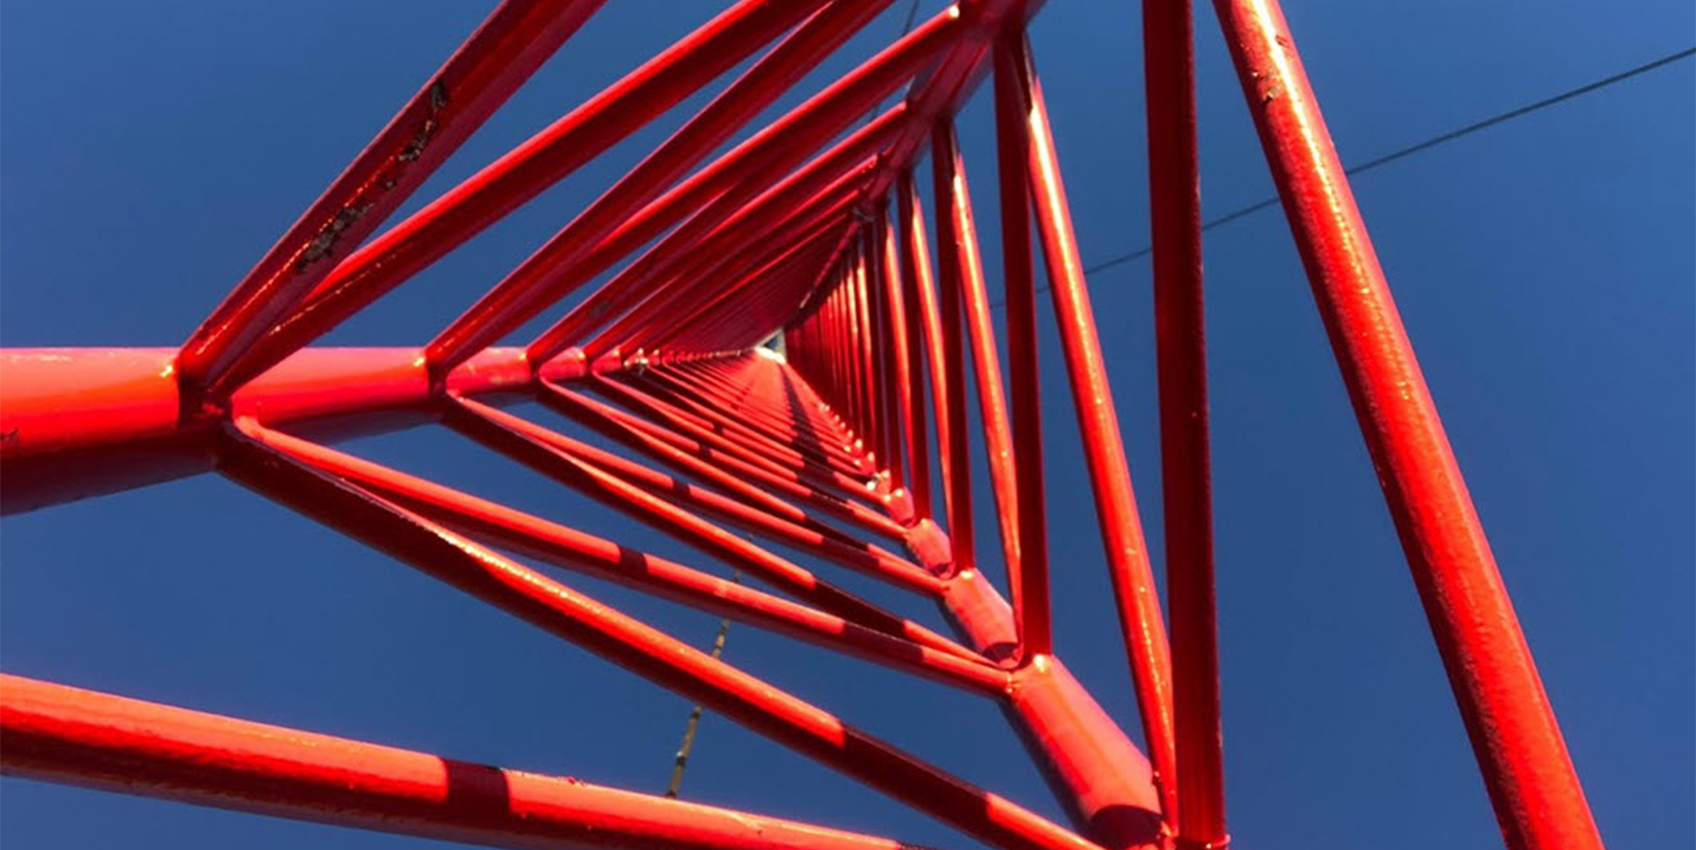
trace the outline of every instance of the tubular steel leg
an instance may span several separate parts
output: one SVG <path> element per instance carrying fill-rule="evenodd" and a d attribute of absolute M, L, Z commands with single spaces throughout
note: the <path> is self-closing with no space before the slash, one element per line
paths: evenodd
<path fill-rule="evenodd" d="M 1189 0 L 1148 0 L 1144 4 L 1144 43 L 1154 280 L 1168 603 L 1170 615 L 1178 809 L 1176 816 L 1179 844 L 1186 850 L 1212 850 L 1228 844 L 1225 822 L 1212 522 L 1198 156 L 1197 152 L 1192 20 Z"/>
<path fill-rule="evenodd" d="M 1016 53 L 1010 65 L 1017 73 L 1020 114 L 1026 115 L 1025 133 L 1029 151 L 1029 178 L 1075 407 L 1111 575 L 1113 580 L 1145 734 L 1160 782 L 1163 806 L 1168 818 L 1177 810 L 1170 662 L 1164 626 L 1127 464 L 1122 438 L 1096 330 L 1047 115 L 1027 42 L 1022 38 L 1006 42 Z"/>
<path fill-rule="evenodd" d="M 1001 224 L 1008 350 L 1017 354 L 1009 358 L 1010 393 L 1013 412 L 1012 432 L 1019 511 L 1020 569 L 1012 597 L 1020 636 L 1031 654 L 1052 653 L 1047 532 L 1039 377 L 1040 354 L 1036 320 L 1036 300 L 1030 220 L 1030 191 L 1026 173 L 1028 156 L 1019 104 L 1014 53 L 1003 38 L 996 46 L 994 77 Z"/>
<path fill-rule="evenodd" d="M 1515 850 L 1599 850 L 1603 845 L 1518 621 L 1311 88 L 1276 0 L 1216 0 L 1215 6 L 1288 219 L 1424 606 L 1506 841 Z"/>

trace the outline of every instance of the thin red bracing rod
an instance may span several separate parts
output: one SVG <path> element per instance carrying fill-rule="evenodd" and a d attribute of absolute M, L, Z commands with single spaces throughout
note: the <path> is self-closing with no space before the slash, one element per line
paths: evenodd
<path fill-rule="evenodd" d="M 876 257 L 875 279 L 884 311 L 884 322 L 887 329 L 886 343 L 889 351 L 888 390 L 892 394 L 893 424 L 901 456 L 906 462 L 906 474 L 899 482 L 908 488 L 918 516 L 925 516 L 917 506 L 930 504 L 930 476 L 928 453 L 923 443 L 924 413 L 921 397 L 916 407 L 914 385 L 922 380 L 914 370 L 909 340 L 907 307 L 902 292 L 898 251 L 888 217 L 888 203 L 880 203 L 876 209 L 873 233 Z M 895 463 L 892 468 L 899 470 L 903 464 Z M 922 395 L 922 383 L 917 384 Z"/>
<path fill-rule="evenodd" d="M 1007 40 L 1006 45 L 1013 53 L 1009 69 L 1016 72 L 1017 94 L 1029 151 L 1029 180 L 1077 418 L 1121 621 L 1145 735 L 1160 781 L 1163 809 L 1168 816 L 1177 810 L 1170 663 L 1164 625 L 1125 456 L 1124 447 L 1095 325 L 1046 110 L 1026 38 Z"/>
<path fill-rule="evenodd" d="M 312 291 L 334 267 L 337 256 L 356 247 L 391 214 L 602 5 L 606 0 L 504 0 L 265 255 L 183 345 L 176 363 L 179 380 L 189 389 L 214 384 L 247 348 Z"/>
<path fill-rule="evenodd" d="M 599 392 L 625 406 L 644 411 L 651 417 L 702 445 L 718 448 L 721 452 L 780 479 L 794 483 L 804 483 L 841 493 L 862 486 L 862 482 L 849 478 L 831 485 L 818 475 L 803 474 L 808 471 L 826 476 L 841 474 L 834 471 L 811 466 L 804 470 L 801 464 L 789 464 L 763 453 L 766 447 L 734 435 L 719 432 L 713 422 L 700 419 L 660 397 L 628 383 L 597 379 L 591 385 Z"/>
<path fill-rule="evenodd" d="M 228 372 L 219 386 L 242 384 L 319 337 L 492 224 L 654 119 L 822 7 L 828 0 L 741 0 L 522 144 L 348 256 L 317 287 L 302 306 L 278 324 Z"/>
<path fill-rule="evenodd" d="M 873 18 L 893 0 L 833 0 L 800 25 L 684 125 L 427 345 L 427 356 L 437 368 L 449 369 L 506 335 L 567 294 L 554 288 L 555 269 L 575 263 L 632 213 L 659 197 L 663 192 Z"/>
<path fill-rule="evenodd" d="M 907 98 L 915 119 L 890 149 L 883 168 L 869 191 L 870 197 L 879 197 L 898 182 L 903 172 L 910 170 L 923 153 L 933 125 L 937 120 L 957 114 L 991 66 L 991 43 L 996 33 L 1007 27 L 1029 19 L 1041 8 L 1045 0 L 981 0 L 965 7 L 961 14 L 972 24 L 933 71 L 910 90 Z"/>
<path fill-rule="evenodd" d="M 734 405 L 722 405 L 709 386 L 676 380 L 662 369 L 650 367 L 631 377 L 631 382 L 642 384 L 650 393 L 706 417 L 726 429 L 735 429 L 748 434 L 754 439 L 773 446 L 778 450 L 825 464 L 847 474 L 862 474 L 863 463 L 851 458 L 841 451 L 799 440 L 794 434 L 773 433 L 755 421 L 749 421 L 757 411 Z"/>
<path fill-rule="evenodd" d="M 1021 736 L 1052 788 L 1083 830 L 1105 846 L 1117 848 L 1162 846 L 1158 796 L 1149 763 L 1056 657 L 1038 656 L 1013 670 L 1011 714 L 1021 726 Z M 973 647 L 992 659 L 1009 657 L 1018 638 L 1010 609 L 976 570 L 966 569 L 952 573 L 941 601 L 944 612 Z M 947 537 L 921 545 L 922 535 L 915 535 L 913 549 L 936 573 L 947 571 Z M 817 394 L 804 382 L 797 383 L 798 394 L 811 403 L 818 403 Z M 936 528 L 926 521 L 919 528 Z"/>
<path fill-rule="evenodd" d="M 1288 219 L 1449 678 L 1507 845 L 1518 850 L 1600 850 L 1602 843 L 1549 702 L 1456 461 L 1277 0 L 1216 0 L 1215 6 Z"/>
<path fill-rule="evenodd" d="M 639 382 L 662 389 L 671 397 L 687 400 L 693 409 L 711 410 L 728 418 L 733 411 L 738 426 L 751 430 L 784 447 L 813 457 L 826 458 L 846 469 L 857 469 L 864 464 L 837 446 L 824 445 L 811 440 L 802 439 L 802 434 L 786 422 L 772 418 L 756 399 L 750 398 L 752 388 L 748 385 L 737 388 L 718 377 L 715 373 L 650 364 L 649 368 L 634 377 Z"/>
<path fill-rule="evenodd" d="M 439 756 L 182 709 L 0 673 L 0 774 L 288 818 L 450 841 L 551 850 L 581 850 L 585 845 L 663 850 L 903 850 L 907 843 L 553 777 L 443 758 Z"/>
<path fill-rule="evenodd" d="M 921 322 L 911 316 L 918 304 L 907 299 L 912 287 L 903 282 L 904 274 L 895 226 L 889 219 L 886 204 L 880 206 L 879 212 L 886 293 L 890 307 L 897 389 L 902 395 L 897 399 L 904 452 L 909 461 L 915 516 L 928 520 L 934 516 L 924 381 L 918 362 L 923 353 L 919 340 Z"/>
<path fill-rule="evenodd" d="M 761 397 L 752 394 L 753 385 L 734 388 L 729 377 L 710 369 L 668 368 L 662 366 L 646 370 L 639 376 L 641 380 L 665 383 L 675 392 L 686 392 L 703 404 L 710 405 L 722 413 L 735 412 L 742 418 L 744 426 L 757 430 L 783 445 L 824 455 L 852 469 L 858 469 L 865 465 L 862 459 L 847 452 L 844 448 L 806 435 L 790 420 L 777 418 Z"/>
<path fill-rule="evenodd" d="M 843 226 L 839 219 L 826 222 L 807 243 L 805 256 L 799 255 L 780 272 L 759 271 L 726 280 L 737 280 L 708 301 L 703 307 L 687 310 L 683 323 L 672 325 L 707 333 L 727 320 L 738 320 L 734 328 L 758 327 L 762 331 L 770 330 L 764 322 L 774 300 L 791 301 L 782 294 L 793 289 L 795 276 L 802 271 L 810 273 Z M 768 444 L 793 467 L 800 457 L 851 476 L 862 477 L 869 475 L 864 460 L 838 447 L 795 443 L 793 433 L 772 433 L 756 421 L 744 423 L 745 413 L 735 405 L 723 410 L 705 395 L 711 388 L 680 384 L 663 375 L 645 371 L 638 379 L 656 395 L 699 413 L 719 426 L 752 436 L 757 444 Z M 669 337 L 638 336 L 632 344 L 639 350 L 664 343 Z M 733 308 L 734 314 L 721 312 Z"/>
<path fill-rule="evenodd" d="M 1007 685 L 1007 675 L 969 652 L 945 652 L 658 557 L 495 503 L 279 432 L 251 426 L 247 434 L 263 444 L 366 489 L 449 528 L 507 550 L 831 649 L 981 694 L 1003 695 Z"/>
<path fill-rule="evenodd" d="M 1026 172 L 1028 156 L 1017 95 L 1016 70 L 1008 64 L 1014 55 L 1005 42 L 1012 36 L 1004 35 L 995 48 L 994 87 L 1004 292 L 1009 359 L 1009 388 L 1013 414 L 1012 435 L 1019 514 L 1017 527 L 1019 544 L 1017 580 L 1009 576 L 1015 620 L 1028 655 L 1052 653 L 1051 609 L 1039 374 L 1040 345 L 1037 330 L 1033 248 L 1030 229 L 1030 190 Z"/>
<path fill-rule="evenodd" d="M 819 556 L 903 588 L 931 595 L 940 591 L 940 583 L 918 566 L 897 557 L 879 555 L 867 548 L 854 549 L 834 539 L 750 510 L 737 510 L 737 502 L 691 486 L 687 491 L 680 487 L 668 494 L 650 493 L 650 498 L 659 499 L 669 495 L 676 510 L 686 513 L 685 501 L 719 514 L 729 515 L 766 536 L 782 539 L 787 544 L 800 546 Z M 582 482 L 585 474 L 560 471 L 555 452 L 601 472 L 606 476 L 637 487 L 641 483 L 631 479 L 639 474 L 654 475 L 649 471 L 628 462 L 604 466 L 587 457 L 595 450 L 554 431 L 470 399 L 454 399 L 458 405 L 532 446 L 535 450 L 514 449 L 518 442 L 489 435 L 477 438 L 481 443 L 501 443 L 497 450 L 550 475 L 570 477 L 574 483 Z M 450 414 L 447 421 L 463 431 L 481 425 Z M 684 498 L 683 493 L 693 493 L 692 498 Z M 622 486 L 616 492 L 629 493 Z"/>
<path fill-rule="evenodd" d="M 938 322 L 933 326 L 927 317 L 927 333 L 934 332 L 938 335 L 931 342 L 931 353 L 940 371 L 938 409 L 949 411 L 950 426 L 946 442 L 938 437 L 946 463 L 943 469 L 949 492 L 949 532 L 955 545 L 955 570 L 976 569 L 975 546 L 966 544 L 975 534 L 975 522 L 971 488 L 965 365 L 965 344 L 963 340 L 960 272 L 957 267 L 959 258 L 952 243 L 953 233 L 938 232 L 938 295 L 932 302 L 936 306 Z M 935 197 L 946 198 L 947 188 L 939 186 Z M 914 198 L 915 218 L 922 218 L 922 212 Z M 939 223 L 945 211 L 938 207 Z M 940 174 L 944 169 L 933 169 L 933 174 Z M 941 131 L 940 121 L 934 131 Z"/>
<path fill-rule="evenodd" d="M 690 416 L 664 401 L 626 384 L 613 381 L 603 376 L 596 376 L 591 385 L 599 392 L 622 404 L 642 410 L 659 422 L 704 445 L 713 447 L 748 464 L 793 483 L 826 490 L 853 503 L 870 497 L 876 502 L 876 494 L 868 492 L 865 482 L 855 477 L 813 464 L 805 464 L 792 468 L 761 454 L 759 449 L 745 443 L 734 434 L 716 432 L 711 426 L 692 421 Z"/>
<path fill-rule="evenodd" d="M 531 362 L 544 363 L 597 327 L 606 319 L 623 313 L 645 294 L 630 282 L 638 275 L 640 266 L 658 262 L 646 258 L 657 256 L 665 243 L 686 238 L 687 228 L 702 227 L 716 217 L 707 210 L 702 210 L 653 248 L 570 310 L 567 315 L 537 338 L 528 348 Z M 772 202 L 789 207 L 794 198 L 812 197 L 838 177 L 877 152 L 903 120 L 906 109 L 904 103 L 898 105 L 768 189 L 757 198 L 734 208 L 734 216 L 743 217 Z M 715 230 L 727 227 L 732 218 L 727 217 L 713 226 Z M 702 170 L 719 168 L 725 157 Z"/>
<path fill-rule="evenodd" d="M 953 643 L 937 636 L 920 636 L 925 630 L 818 579 L 811 572 L 673 503 L 658 498 L 620 478 L 558 450 L 534 435 L 543 428 L 521 421 L 468 399 L 450 399 L 445 421 L 449 427 L 480 444 L 669 535 L 703 549 L 798 596 L 854 621 L 946 649 Z M 933 596 L 940 591 L 940 582 L 920 570 L 909 571 L 892 568 L 873 572 L 878 577 Z"/>
<path fill-rule="evenodd" d="M 220 460 L 220 471 L 236 482 L 620 666 L 696 701 L 744 726 L 857 779 L 983 841 L 1008 850 L 1088 850 L 1097 846 L 1005 799 L 982 790 L 846 724 L 834 716 L 702 652 L 407 511 L 231 432 Z"/>
<path fill-rule="evenodd" d="M 538 386 L 538 400 L 561 414 L 621 443 L 689 474 L 702 476 L 705 481 L 780 515 L 800 509 L 736 476 L 745 476 L 790 497 L 850 522 L 865 530 L 900 539 L 904 532 L 901 526 L 865 506 L 839 499 L 827 493 L 775 476 L 704 446 L 677 446 L 641 427 L 658 428 L 634 416 L 597 400 L 544 380 Z"/>
<path fill-rule="evenodd" d="M 899 466 L 898 446 L 891 392 L 891 354 L 883 319 L 884 312 L 876 280 L 879 273 L 873 228 L 863 225 L 857 232 L 861 302 L 865 318 L 870 373 L 868 390 L 873 404 L 872 430 L 877 439 L 878 451 L 875 466 L 890 491 L 896 490 L 897 482 L 889 469 Z"/>
<path fill-rule="evenodd" d="M 895 377 L 895 358 L 893 332 L 890 321 L 884 258 L 882 253 L 884 237 L 874 218 L 873 226 L 861 230 L 868 279 L 867 292 L 870 319 L 873 327 L 873 346 L 877 367 L 877 393 L 881 415 L 879 429 L 883 436 L 882 446 L 884 454 L 881 464 L 892 493 L 905 492 L 907 479 L 902 451 L 900 421 L 897 398 L 901 396 Z M 874 215 L 881 215 L 884 204 L 880 203 Z"/>
<path fill-rule="evenodd" d="M 927 60 L 946 43 L 953 46 L 925 85 L 908 100 L 914 107 L 912 118 L 902 130 L 900 139 L 923 139 L 930 120 L 949 107 L 957 93 L 952 88 L 963 73 L 970 73 L 984 55 L 980 45 L 980 30 L 995 24 L 1021 4 L 1012 0 L 982 0 L 962 6 L 947 8 L 879 56 L 891 56 L 907 42 L 918 42 L 919 37 L 927 36 L 931 45 L 922 52 Z M 874 59 L 768 129 L 775 134 L 782 131 L 781 123 L 806 121 L 830 130 L 807 139 L 805 151 L 809 151 L 877 101 L 889 93 L 890 86 L 873 92 L 854 81 L 880 59 Z M 851 90 L 861 90 L 855 109 L 837 109 L 824 113 L 824 105 L 840 101 Z M 554 348 L 563 348 L 569 339 L 556 339 Z M 826 124 L 826 115 L 832 115 L 834 124 Z"/>
<path fill-rule="evenodd" d="M 613 348 L 647 347 L 646 333 L 687 326 L 722 295 L 747 285 L 755 269 L 785 247 L 791 239 L 810 248 L 814 239 L 839 227 L 842 216 L 856 204 L 867 176 L 864 169 L 853 169 L 841 175 L 812 197 L 789 206 L 790 198 L 772 198 L 772 202 L 755 207 L 704 240 L 662 290 L 647 297 L 583 347 L 593 359 Z"/>
<path fill-rule="evenodd" d="M 851 124 L 854 119 L 876 105 L 944 47 L 952 43 L 962 28 L 961 16 L 951 8 L 920 25 L 897 42 L 684 181 L 666 197 L 676 197 L 676 203 L 666 204 L 664 197 L 637 214 L 626 227 L 642 231 L 619 245 L 619 257 L 655 237 L 689 210 L 713 200 L 713 209 L 700 214 L 701 227 L 742 207 L 741 191 L 756 192 L 772 177 L 786 171 Z M 578 333 L 599 324 L 603 316 L 591 315 L 588 327 L 569 329 L 558 323 L 531 344 L 531 360 L 541 364 L 572 343 Z M 574 286 L 593 275 L 585 273 L 560 286 Z M 612 259 L 584 271 L 598 274 Z M 637 220 L 651 220 L 655 223 L 636 228 Z"/>
<path fill-rule="evenodd" d="M 746 270 L 754 257 L 769 256 L 780 226 L 794 227 L 809 221 L 815 235 L 835 230 L 858 199 L 871 168 L 863 161 L 857 168 L 844 170 L 809 199 L 800 200 L 824 175 L 807 175 L 805 184 L 775 188 L 695 243 L 686 255 L 667 266 L 663 274 L 645 282 L 622 282 L 634 292 L 627 300 L 635 305 L 583 347 L 592 357 L 613 347 L 655 349 L 667 333 L 694 326 L 689 317 L 711 312 L 729 294 L 751 284 Z"/>
<path fill-rule="evenodd" d="M 921 69 L 936 53 L 953 41 L 960 30 L 959 16 L 950 9 L 925 23 L 702 170 L 696 177 L 712 174 L 725 186 L 721 195 L 657 247 L 628 270 L 631 276 L 653 276 L 656 270 L 651 263 L 675 261 L 686 256 L 682 252 L 708 228 L 714 227 L 739 210 L 777 175 L 785 173 Z M 594 327 L 604 317 L 600 314 L 570 316 L 547 331 L 531 345 L 532 359 L 541 363 L 576 339 L 576 335 Z M 612 305 L 594 297 L 594 307 L 610 316 Z"/>
<path fill-rule="evenodd" d="M 763 509 L 678 479 L 493 408 L 477 406 L 480 413 L 572 457 L 591 465 L 682 507 L 696 509 L 772 540 L 799 547 L 834 563 L 881 577 L 885 574 L 927 575 L 914 564 L 819 524 L 813 527 L 774 515 Z M 805 520 L 807 515 L 797 512 Z"/>
<path fill-rule="evenodd" d="M 964 445 L 959 435 L 964 427 L 963 398 L 957 405 L 949 388 L 949 370 L 943 335 L 943 323 L 932 281 L 929 252 L 923 221 L 923 211 L 910 171 L 901 174 L 896 187 L 897 213 L 902 235 L 904 285 L 908 287 L 908 303 L 918 305 L 920 330 L 935 404 L 935 433 L 944 497 L 944 512 L 954 553 L 951 569 L 976 569 L 969 492 L 961 492 L 960 478 L 965 472 L 954 468 L 963 465 Z"/>
<path fill-rule="evenodd" d="M 1221 716 L 1203 297 L 1201 222 L 1192 15 L 1189 0 L 1151 0 L 1143 5 L 1144 53 L 1157 360 L 1168 608 L 1170 615 L 1178 811 L 1174 817 L 1180 850 L 1215 850 L 1229 844 L 1225 820 Z"/>
<path fill-rule="evenodd" d="M 817 465 L 824 465 L 848 475 L 864 475 L 863 471 L 855 465 L 804 444 L 797 445 L 744 423 L 734 416 L 702 400 L 701 396 L 685 386 L 679 386 L 658 377 L 653 369 L 646 369 L 638 376 L 631 376 L 625 383 L 638 385 L 651 396 L 663 400 L 681 410 L 704 418 L 710 427 L 738 433 L 752 447 L 771 450 L 773 456 L 792 468 L 804 462 Z"/>
<path fill-rule="evenodd" d="M 945 293 L 952 291 L 963 315 L 952 321 L 963 318 L 974 367 L 974 378 L 1003 553 L 1016 621 L 1021 624 L 1020 644 L 1023 655 L 1052 654 L 1052 642 L 1046 611 L 1030 613 L 1023 604 L 1022 553 L 1018 516 L 1022 509 L 1018 498 L 1014 448 L 1003 389 L 1002 376 L 964 165 L 951 119 L 939 122 L 933 132 L 932 168 L 934 177 L 939 250 L 951 259 L 941 264 Z"/>
<path fill-rule="evenodd" d="M 545 384 L 539 388 L 539 399 L 547 406 L 627 446 L 657 459 L 661 462 L 725 491 L 726 497 L 681 482 L 616 455 L 561 437 L 556 446 L 633 481 L 644 481 L 656 492 L 701 492 L 704 504 L 716 504 L 727 498 L 762 517 L 760 524 L 793 529 L 794 536 L 832 540 L 855 549 L 857 553 L 871 553 L 884 558 L 883 550 L 853 537 L 818 519 L 802 508 L 758 488 L 712 464 L 651 436 L 637 431 L 606 415 L 595 406 L 579 404 L 580 395 Z M 731 508 L 727 505 L 723 510 L 727 515 Z"/>

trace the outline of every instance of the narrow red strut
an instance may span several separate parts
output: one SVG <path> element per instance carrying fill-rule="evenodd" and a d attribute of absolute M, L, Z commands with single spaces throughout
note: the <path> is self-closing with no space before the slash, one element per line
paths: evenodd
<path fill-rule="evenodd" d="M 892 0 L 741 0 L 384 232 L 381 225 L 605 0 L 504 0 L 177 349 L 41 349 L 0 351 L 0 512 L 14 513 L 212 471 L 1003 850 L 1221 850 L 1226 832 L 1192 15 L 1189 0 L 1143 2 L 1158 391 L 1170 645 L 1043 95 L 1025 28 L 1041 0 L 961 0 L 863 56 L 814 92 L 796 91 L 829 59 L 874 35 Z M 1214 0 L 1220 22 L 1506 841 L 1512 850 L 1598 850 L 1602 845 L 1547 697 L 1276 0 Z M 0 674 L 0 771 L 12 775 L 301 819 L 494 846 L 900 850 L 912 844 L 216 716 Z M 1072 831 L 858 729 L 827 711 L 582 594 L 518 559 L 597 577 L 996 702 L 1075 826 Z M 422 348 L 317 348 L 308 345 L 555 184 L 745 64 L 669 135 Z M 1062 362 L 1103 549 L 1102 564 L 1064 564 L 1110 575 L 1147 758 L 1062 662 L 1050 568 L 1041 365 Z M 527 513 L 328 448 L 339 438 L 416 426 L 445 428 L 743 572 L 765 587 L 745 586 L 550 517 Z M 1007 338 L 998 339 L 956 114 L 993 75 L 999 232 Z M 957 639 L 833 584 L 840 567 L 935 604 Z M 602 275 L 607 278 L 522 349 L 492 347 Z M 981 568 L 975 531 L 994 527 L 1010 605 Z M 1051 289 L 1061 360 L 1043 349 L 1036 296 L 1039 270 Z M 974 498 L 972 467 L 982 451 L 992 500 Z M 513 405 L 528 401 L 565 418 L 550 428 Z M 918 178 L 928 151 L 932 224 Z"/>

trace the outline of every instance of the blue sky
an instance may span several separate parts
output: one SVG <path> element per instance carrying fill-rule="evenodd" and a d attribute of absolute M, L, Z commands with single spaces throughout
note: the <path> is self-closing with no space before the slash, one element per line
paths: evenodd
<path fill-rule="evenodd" d="M 1354 187 L 1606 839 L 1614 848 L 1692 845 L 1693 669 L 1696 253 L 1696 64 L 1686 61 L 1359 176 Z M 662 790 L 689 704 L 217 478 L 205 477 L 6 519 L 0 544 L 0 669 L 74 685 L 638 790 Z M 485 2 L 138 3 L 9 1 L 0 8 L 0 334 L 3 345 L 176 345 L 488 10 Z M 1492 816 L 1284 221 L 1271 209 L 1208 232 L 1206 239 L 1229 821 L 1242 847 L 1500 847 Z M 1692 45 L 1696 10 L 1676 0 L 1613 9 L 1582 2 L 1389 4 L 1291 0 L 1286 11 L 1344 161 L 1357 162 Z M 1086 263 L 1144 247 L 1148 234 L 1137 4 L 1055 0 L 1031 29 Z M 993 705 L 736 626 L 725 658 L 952 770 L 1057 819 L 1061 814 Z M 402 847 L 405 839 L 7 780 L 0 783 L 0 843 L 18 847 Z M 1058 652 L 1118 719 L 1136 723 L 1048 309 L 1044 306 L 1044 373 Z M 403 344 L 425 340 L 658 142 L 723 81 L 549 191 L 331 336 L 336 343 Z M 684 797 L 956 848 L 977 845 L 940 825 L 709 714 Z M 720 3 L 613 0 L 406 206 L 415 209 L 712 14 Z M 437 428 L 351 442 L 353 451 L 682 561 L 722 567 Z M 1161 554 L 1149 266 L 1140 260 L 1100 272 L 1089 281 L 1149 535 Z M 1204 215 L 1215 216 L 1271 195 L 1271 185 L 1211 10 L 1198 8 Z M 981 227 L 990 230 L 995 189 L 989 99 L 980 96 L 959 119 Z M 568 582 L 705 647 L 716 620 L 581 579 Z M 788 107 L 895 35 L 907 8 L 901 0 L 766 116 Z M 927 607 L 844 576 L 843 583 L 923 618 Z M 986 239 L 986 266 L 998 281 L 999 250 Z M 993 523 L 984 523 L 979 551 L 995 552 Z"/>

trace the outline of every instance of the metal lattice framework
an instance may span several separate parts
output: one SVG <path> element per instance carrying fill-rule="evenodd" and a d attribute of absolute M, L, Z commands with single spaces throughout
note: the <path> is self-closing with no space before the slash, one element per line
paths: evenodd
<path fill-rule="evenodd" d="M 962 0 L 715 159 L 707 159 L 892 0 L 741 0 L 517 148 L 386 231 L 381 225 L 605 0 L 504 0 L 179 349 L 8 350 L 3 358 L 4 509 L 12 513 L 212 470 L 1000 848 L 1223 847 L 1227 842 L 1222 791 L 1190 8 L 1184 0 L 1143 4 L 1170 635 L 1157 598 L 1042 95 L 1024 28 L 1039 0 Z M 1218 17 L 1508 846 L 1541 850 L 1599 848 L 1601 840 L 1276 0 L 1215 0 Z M 506 846 L 899 848 L 883 839 L 290 730 L 6 675 L 0 697 L 5 773 L 337 824 Z M 966 782 L 488 547 L 612 581 L 999 701 L 1072 816 L 1075 832 Z M 1048 574 L 1035 276 L 1039 259 L 1048 281 L 1149 756 L 1145 758 L 1053 654 Z M 422 349 L 308 347 L 320 336 L 770 43 L 745 72 Z M 745 586 L 327 448 L 337 436 L 435 422 L 736 566 L 776 592 Z M 951 118 L 985 78 L 993 79 L 1008 362 L 1003 376 L 967 181 Z M 958 634 L 953 639 L 853 596 L 753 540 L 767 540 L 937 601 Z M 976 387 L 1010 603 L 974 567 L 968 422 L 968 381 Z M 624 448 L 618 455 L 501 410 L 512 399 L 538 401 Z M 492 346 L 620 262 L 620 269 L 525 348 Z M 928 150 L 934 182 L 935 269 L 913 169 Z M 784 355 L 758 346 L 780 332 Z"/>

